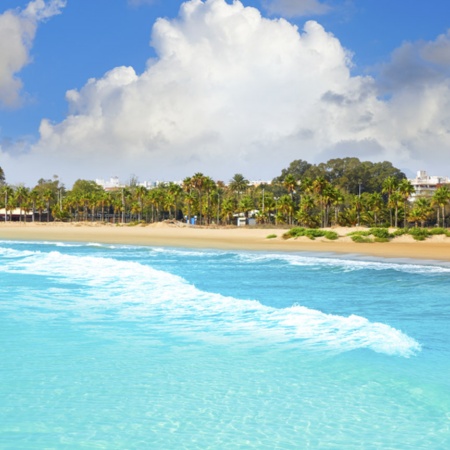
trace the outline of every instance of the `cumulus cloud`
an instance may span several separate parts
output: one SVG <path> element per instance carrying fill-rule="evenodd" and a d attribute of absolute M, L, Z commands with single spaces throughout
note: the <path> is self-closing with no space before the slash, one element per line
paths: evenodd
<path fill-rule="evenodd" d="M 264 6 L 270 14 L 278 14 L 284 17 L 298 17 L 310 15 L 320 15 L 329 12 L 332 8 L 318 0 L 264 0 L 263 3 Z"/>
<path fill-rule="evenodd" d="M 54 0 L 47 2 L 40 0 L 34 0 L 29 3 L 24 10 L 20 11 L 16 10 L 9 10 L 0 15 L 0 105 L 11 107 L 16 106 L 20 103 L 20 92 L 22 88 L 22 83 L 18 75 L 22 68 L 30 62 L 30 50 L 32 46 L 38 23 L 60 13 L 61 9 L 65 6 L 65 0 Z"/>
<path fill-rule="evenodd" d="M 295 158 L 318 163 L 331 157 L 355 156 L 374 161 L 389 160 L 401 168 L 429 168 L 430 150 L 441 161 L 446 161 L 450 142 L 450 96 L 445 47 L 447 38 L 441 36 L 433 43 L 412 45 L 415 51 L 399 49 L 398 54 L 420 54 L 441 74 L 418 90 L 414 83 L 392 89 L 388 98 L 382 96 L 380 85 L 373 77 L 351 76 L 351 56 L 336 38 L 315 21 L 308 21 L 301 31 L 284 19 L 271 20 L 263 17 L 257 9 L 243 6 L 238 0 L 230 4 L 222 0 L 190 0 L 182 5 L 176 19 L 159 19 L 153 26 L 152 42 L 158 57 L 149 61 L 146 70 L 140 75 L 131 67 L 115 67 L 99 79 L 91 79 L 80 89 L 67 92 L 70 114 L 60 124 L 43 120 L 40 127 L 40 140 L 27 157 L 34 165 L 39 161 L 51 161 L 53 172 L 63 177 L 79 176 L 95 178 L 100 172 L 125 177 L 133 172 L 146 179 L 176 179 L 201 171 L 217 179 L 228 179 L 238 171 L 251 178 L 273 178 Z M 390 65 L 400 67 L 412 58 L 399 58 L 394 54 Z M 389 74 L 390 66 L 383 68 Z"/>

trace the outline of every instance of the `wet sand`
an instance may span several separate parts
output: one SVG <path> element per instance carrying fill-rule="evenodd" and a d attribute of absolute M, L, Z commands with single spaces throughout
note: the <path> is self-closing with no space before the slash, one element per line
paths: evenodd
<path fill-rule="evenodd" d="M 450 261 L 450 238 L 442 236 L 434 236 L 424 241 L 416 241 L 410 236 L 403 236 L 386 243 L 354 243 L 346 234 L 356 228 L 332 228 L 341 236 L 338 240 L 332 241 L 321 238 L 314 240 L 304 237 L 286 240 L 281 238 L 286 229 L 267 229 L 243 227 L 231 228 L 214 228 L 190 227 L 183 224 L 170 224 L 162 223 L 144 226 L 136 226 L 88 223 L 0 223 L 0 240 L 26 240 L 103 243 L 169 247 L 200 248 L 214 249 L 289 252 L 320 252 L 346 254 L 358 254 L 389 258 L 412 258 L 426 260 Z M 270 239 L 266 237 L 274 234 L 275 238 Z"/>

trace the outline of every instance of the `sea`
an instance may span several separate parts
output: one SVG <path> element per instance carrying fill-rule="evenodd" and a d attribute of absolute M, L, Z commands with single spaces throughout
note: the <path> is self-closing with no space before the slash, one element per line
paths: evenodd
<path fill-rule="evenodd" d="M 63 242 L 30 242 L 2 240 L 0 244 L 0 449 L 317 449 L 450 450 L 450 264 L 443 262 L 386 259 L 324 253 L 288 253 L 209 250 Z"/>

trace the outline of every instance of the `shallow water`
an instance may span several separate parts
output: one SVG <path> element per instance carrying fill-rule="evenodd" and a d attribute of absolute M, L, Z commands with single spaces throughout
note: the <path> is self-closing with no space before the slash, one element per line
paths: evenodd
<path fill-rule="evenodd" d="M 0 448 L 204 449 L 248 448 L 287 449 L 450 449 L 450 265 L 416 261 L 391 261 L 329 255 L 183 250 L 109 245 L 2 241 L 0 245 L 0 336 L 1 340 L 0 393 Z"/>

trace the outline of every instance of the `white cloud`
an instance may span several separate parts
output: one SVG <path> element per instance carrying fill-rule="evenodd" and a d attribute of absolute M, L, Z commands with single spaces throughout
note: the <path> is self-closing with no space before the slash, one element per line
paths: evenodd
<path fill-rule="evenodd" d="M 144 73 L 137 75 L 132 67 L 116 67 L 99 79 L 90 79 L 80 91 L 73 90 L 66 93 L 71 115 L 58 124 L 43 119 L 40 129 L 40 140 L 21 162 L 32 161 L 32 168 L 42 160 L 64 179 L 73 181 L 73 177 L 94 178 L 98 176 L 120 175 L 124 180 L 131 173 L 137 173 L 141 179 L 176 179 L 201 171 L 217 179 L 228 179 L 237 171 L 251 178 L 273 178 L 295 158 L 317 163 L 332 157 L 356 156 L 374 161 L 389 160 L 399 167 L 414 170 L 440 168 L 447 162 L 450 143 L 450 90 L 442 39 L 416 46 L 432 62 L 446 67 L 418 90 L 416 84 L 393 87 L 387 100 L 380 96 L 380 86 L 374 78 L 352 76 L 350 56 L 337 39 L 314 21 L 307 22 L 301 32 L 287 21 L 265 19 L 255 8 L 245 7 L 238 1 L 229 4 L 222 0 L 192 0 L 183 4 L 176 20 L 158 19 L 153 28 L 152 43 L 159 57 L 150 61 Z M 398 72 L 411 61 L 394 56 L 385 74 L 396 64 Z"/>
<path fill-rule="evenodd" d="M 279 14 L 285 17 L 298 17 L 310 15 L 320 15 L 329 12 L 331 8 L 319 0 L 264 0 L 263 4 L 270 14 Z"/>
<path fill-rule="evenodd" d="M 0 106 L 17 106 L 20 102 L 20 92 L 22 88 L 22 82 L 17 76 L 24 66 L 30 62 L 30 51 L 35 35 L 38 23 L 60 13 L 61 8 L 65 7 L 65 1 L 61 0 L 54 0 L 46 3 L 42 0 L 34 0 L 28 4 L 24 11 L 9 10 L 0 15 Z"/>

